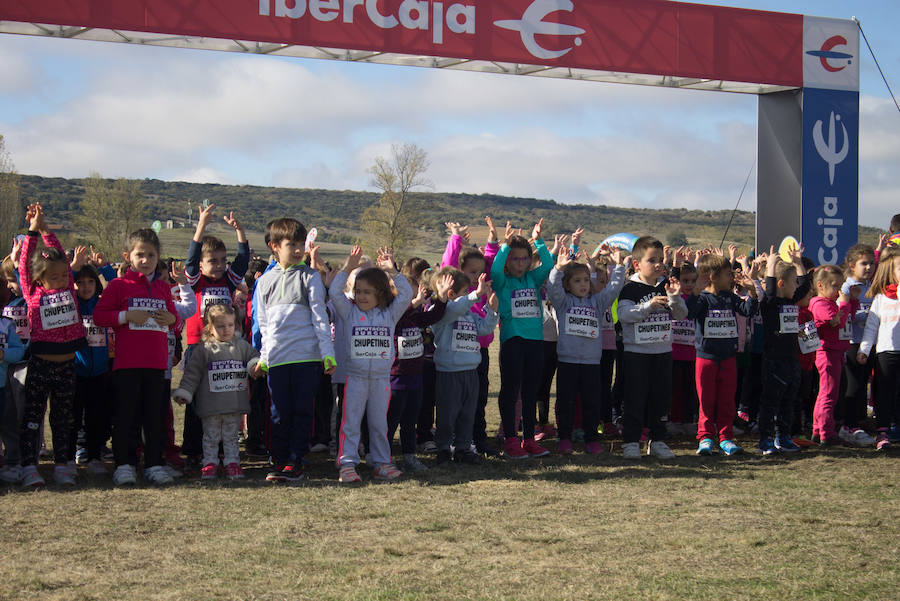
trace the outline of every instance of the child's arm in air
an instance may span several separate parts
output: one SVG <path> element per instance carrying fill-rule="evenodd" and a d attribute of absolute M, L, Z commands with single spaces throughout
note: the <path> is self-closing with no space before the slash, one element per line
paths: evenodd
<path fill-rule="evenodd" d="M 238 286 L 242 282 L 248 268 L 250 255 L 249 246 L 243 226 L 239 222 L 232 211 L 229 215 L 223 217 L 224 221 L 236 231 L 238 244 L 236 255 L 228 270 L 229 279 L 234 286 Z"/>

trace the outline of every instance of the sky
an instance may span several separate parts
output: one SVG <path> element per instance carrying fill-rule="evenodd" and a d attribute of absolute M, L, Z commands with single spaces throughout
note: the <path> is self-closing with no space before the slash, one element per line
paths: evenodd
<path fill-rule="evenodd" d="M 501 194 L 577 203 L 657 208 L 732 209 L 756 158 L 757 96 L 330 61 L 263 56 L 0 34 L 0 131 L 19 173 L 80 179 L 96 171 L 104 176 L 304 188 L 372 190 L 367 171 L 377 156 L 388 156 L 392 144 L 413 143 L 428 151 L 432 191 Z M 900 212 L 900 116 L 865 45 L 861 40 L 860 224 L 885 228 L 892 214 Z M 894 30 L 900 19 L 900 4 L 893 0 L 839 1 L 835 0 L 728 0 L 713 4 L 841 18 L 857 16 L 895 93 L 900 92 L 900 44 Z M 756 195 L 755 169 L 739 208 L 754 211 Z"/>

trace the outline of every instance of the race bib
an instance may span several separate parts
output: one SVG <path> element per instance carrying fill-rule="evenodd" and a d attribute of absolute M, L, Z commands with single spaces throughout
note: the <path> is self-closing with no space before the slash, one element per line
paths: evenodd
<path fill-rule="evenodd" d="M 704 337 L 711 339 L 729 339 L 738 337 L 736 316 L 732 310 L 710 310 L 704 320 Z"/>
<path fill-rule="evenodd" d="M 352 326 L 351 333 L 351 357 L 355 359 L 381 359 L 390 360 L 392 356 L 392 341 L 391 328 L 384 326 Z"/>
<path fill-rule="evenodd" d="M 105 347 L 107 344 L 107 328 L 96 326 L 92 316 L 86 316 L 81 319 L 86 333 L 87 342 L 89 347 Z"/>
<path fill-rule="evenodd" d="M 647 344 L 671 341 L 671 332 L 672 322 L 668 313 L 662 312 L 657 313 L 651 313 L 649 317 L 643 321 L 634 324 L 635 343 L 639 344 Z"/>
<path fill-rule="evenodd" d="M 176 336 L 173 331 L 169 330 L 167 333 L 168 349 L 168 353 L 170 358 L 174 357 L 176 346 Z"/>
<path fill-rule="evenodd" d="M 248 388 L 248 379 L 246 367 L 241 360 L 225 360 L 211 361 L 208 365 L 208 378 L 210 391 L 215 393 L 220 392 L 225 392 L 246 391 Z"/>
<path fill-rule="evenodd" d="M 601 331 L 615 331 L 615 325 L 613 321 L 612 314 L 611 310 L 607 309 L 604 313 L 601 322 Z"/>
<path fill-rule="evenodd" d="M 852 339 L 852 320 L 848 318 L 844 325 L 840 328 L 838 338 L 842 341 L 848 341 Z"/>
<path fill-rule="evenodd" d="M 3 308 L 2 315 L 14 321 L 16 325 L 16 332 L 20 339 L 25 341 L 30 339 L 30 325 L 28 320 L 27 307 L 23 306 L 7 306 Z"/>
<path fill-rule="evenodd" d="M 864 298 L 865 302 L 860 298 L 860 306 L 856 313 L 856 318 L 866 320 L 872 304 L 872 299 L 868 298 Z"/>
<path fill-rule="evenodd" d="M 160 310 L 167 311 L 166 302 L 162 299 L 134 297 L 129 299 L 129 303 L 128 310 L 139 310 L 149 312 Z M 168 332 L 168 327 L 160 325 L 151 317 L 143 324 L 139 325 L 129 322 L 129 330 Z"/>
<path fill-rule="evenodd" d="M 78 321 L 78 313 L 72 293 L 68 289 L 60 292 L 49 294 L 41 297 L 39 303 L 39 310 L 43 330 L 50 330 L 75 325 Z"/>
<path fill-rule="evenodd" d="M 695 326 L 693 320 L 680 320 L 672 322 L 672 336 L 673 344 L 675 344 L 692 347 L 695 346 Z"/>
<path fill-rule="evenodd" d="M 397 342 L 397 351 L 399 359 L 415 359 L 424 355 L 424 341 L 420 328 L 403 328 L 398 335 Z"/>
<path fill-rule="evenodd" d="M 535 289 L 531 288 L 512 290 L 511 295 L 511 307 L 512 317 L 517 319 L 534 318 L 541 318 L 542 314 L 540 303 Z"/>
<path fill-rule="evenodd" d="M 594 339 L 598 338 L 600 326 L 596 308 L 584 306 L 586 307 L 569 307 L 566 312 L 564 318 L 564 334 Z"/>
<path fill-rule="evenodd" d="M 233 302 L 230 290 L 226 287 L 209 287 L 202 290 L 200 306 L 201 315 L 205 315 L 206 310 L 213 305 L 222 304 L 231 306 Z"/>
<path fill-rule="evenodd" d="M 451 349 L 455 352 L 462 352 L 466 353 L 475 352 L 480 352 L 480 344 L 478 340 L 476 324 L 472 322 L 463 320 L 457 320 L 453 325 L 451 344 Z"/>
<path fill-rule="evenodd" d="M 783 305 L 779 307 L 779 332 L 782 334 L 799 334 L 799 308 L 795 305 Z"/>
<path fill-rule="evenodd" d="M 820 345 L 820 341 L 817 328 L 813 320 L 800 324 L 799 328 L 798 339 L 801 354 L 807 354 L 816 351 Z"/>

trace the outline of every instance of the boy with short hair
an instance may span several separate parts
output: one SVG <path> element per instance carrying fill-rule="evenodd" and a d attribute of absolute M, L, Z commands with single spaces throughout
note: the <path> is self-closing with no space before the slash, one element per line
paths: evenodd
<path fill-rule="evenodd" d="M 695 321 L 696 379 L 699 402 L 699 414 L 697 438 L 699 442 L 697 455 L 709 455 L 713 453 L 716 434 L 721 449 L 727 456 L 743 452 L 734 441 L 732 425 L 735 417 L 735 392 L 737 384 L 737 371 L 738 329 L 736 312 L 748 317 L 754 316 L 757 309 L 756 290 L 748 275 L 740 273 L 738 282 L 749 287 L 750 297 L 744 300 L 732 291 L 735 278 L 730 260 L 717 254 L 706 254 L 698 262 L 698 283 L 688 301 L 688 318 Z"/>
<path fill-rule="evenodd" d="M 336 365 L 329 321 L 326 308 L 326 291 L 320 273 L 303 262 L 307 230 L 298 220 L 283 217 L 271 223 L 269 248 L 277 257 L 277 264 L 257 280 L 254 300 L 261 338 L 260 361 L 255 370 L 267 372 L 269 389 L 272 401 L 272 452 L 275 469 L 266 477 L 269 482 L 297 481 L 303 477 L 302 461 L 310 448 L 309 442 L 313 421 L 313 403 L 323 371 L 327 374 L 333 373 Z"/>
<path fill-rule="evenodd" d="M 758 423 L 760 435 L 759 448 L 763 455 L 771 455 L 778 451 L 787 452 L 796 452 L 801 449 L 791 439 L 790 426 L 794 411 L 794 404 L 800 389 L 801 375 L 799 337 L 799 308 L 797 303 L 808 294 L 811 284 L 802 261 L 802 247 L 791 250 L 791 263 L 784 262 L 772 247 L 768 256 L 765 283 L 765 296 L 761 302 L 760 309 L 765 330 L 764 338 L 762 395 L 760 399 Z"/>
<path fill-rule="evenodd" d="M 672 320 L 684 319 L 688 309 L 680 295 L 681 286 L 678 280 L 665 277 L 663 244 L 649 235 L 638 239 L 633 246 L 632 255 L 636 272 L 625 285 L 619 295 L 617 313 L 622 326 L 624 346 L 623 366 L 625 392 L 623 430 L 623 457 L 633 459 L 640 458 L 640 437 L 645 418 L 650 431 L 649 454 L 661 459 L 672 459 L 674 455 L 665 443 L 667 414 L 671 400 L 672 378 Z"/>
<path fill-rule="evenodd" d="M 205 235 L 205 231 L 212 219 L 216 204 L 209 204 L 206 208 L 198 207 L 199 213 L 197 225 L 189 247 L 187 260 L 185 264 L 185 276 L 196 297 L 197 312 L 186 320 L 185 329 L 188 346 L 183 355 L 183 365 L 187 365 L 195 346 L 202 342 L 205 310 L 212 304 L 223 304 L 232 305 L 235 290 L 241 283 L 249 262 L 249 245 L 243 228 L 232 212 L 222 218 L 236 231 L 238 244 L 237 255 L 229 268 L 226 257 L 227 250 L 223 241 L 216 237 Z M 202 450 L 202 423 L 191 402 L 185 407 L 182 453 L 188 457 L 187 466 L 199 469 Z"/>

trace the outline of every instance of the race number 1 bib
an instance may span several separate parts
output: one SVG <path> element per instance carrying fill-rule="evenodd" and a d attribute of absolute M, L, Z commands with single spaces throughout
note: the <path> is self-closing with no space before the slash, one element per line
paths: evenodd
<path fill-rule="evenodd" d="M 16 325 L 16 332 L 21 340 L 26 341 L 30 339 L 30 325 L 28 320 L 27 307 L 23 306 L 7 306 L 3 308 L 2 315 L 14 321 Z"/>
<path fill-rule="evenodd" d="M 692 347 L 695 346 L 695 328 L 693 320 L 679 320 L 672 322 L 672 334 L 673 344 Z"/>
<path fill-rule="evenodd" d="M 671 332 L 672 322 L 668 313 L 662 312 L 657 313 L 652 313 L 643 321 L 634 324 L 635 343 L 640 344 L 647 344 L 663 342 L 667 342 L 671 340 Z"/>
<path fill-rule="evenodd" d="M 819 348 L 820 344 L 817 328 L 813 320 L 811 320 L 799 326 L 798 340 L 801 353 L 806 354 L 814 352 Z"/>
<path fill-rule="evenodd" d="M 571 335 L 594 339 L 598 338 L 599 334 L 599 321 L 596 309 L 592 307 L 577 307 L 573 306 L 568 308 L 564 317 L 564 334 Z"/>
<path fill-rule="evenodd" d="M 412 359 L 424 356 L 424 342 L 420 328 L 403 328 L 398 335 L 397 342 L 397 351 L 399 359 Z"/>
<path fill-rule="evenodd" d="M 730 310 L 710 310 L 704 320 L 704 337 L 711 339 L 729 339 L 738 337 L 737 327 L 737 323 L 734 312 Z"/>
<path fill-rule="evenodd" d="M 49 294 L 41 297 L 39 303 L 39 310 L 43 330 L 50 330 L 75 325 L 78 321 L 78 314 L 72 293 L 68 289 L 60 292 Z"/>
<path fill-rule="evenodd" d="M 391 359 L 392 336 L 391 329 L 386 326 L 353 326 L 351 330 L 351 357 L 355 359 Z"/>
<path fill-rule="evenodd" d="M 95 325 L 92 316 L 86 316 L 81 319 L 86 333 L 87 342 L 89 347 L 103 347 L 107 345 L 106 327 L 99 327 Z"/>
<path fill-rule="evenodd" d="M 779 332 L 782 334 L 799 334 L 799 308 L 795 305 L 783 305 L 779 307 Z"/>
<path fill-rule="evenodd" d="M 208 287 L 202 291 L 200 311 L 201 311 L 201 315 L 205 315 L 206 310 L 213 305 L 222 304 L 230 306 L 232 305 L 232 297 L 230 291 L 227 287 Z"/>
<path fill-rule="evenodd" d="M 532 288 L 526 288 L 511 291 L 511 309 L 512 317 L 517 319 L 532 318 L 542 318 L 542 312 L 536 290 Z"/>
<path fill-rule="evenodd" d="M 248 389 L 246 365 L 240 360 L 219 360 L 209 362 L 208 367 L 208 378 L 210 391 L 215 393 L 220 392 L 227 392 L 244 391 Z"/>
<path fill-rule="evenodd" d="M 166 302 L 163 299 L 134 297 L 129 299 L 129 303 L 128 310 L 139 310 L 149 312 L 160 310 L 167 311 Z M 145 323 L 140 325 L 129 322 L 129 330 L 168 332 L 168 327 L 160 325 L 151 317 Z"/>
<path fill-rule="evenodd" d="M 451 344 L 451 349 L 455 352 L 462 352 L 466 353 L 473 352 L 480 352 L 481 347 L 478 340 L 476 324 L 472 322 L 463 320 L 457 320 L 453 325 Z"/>

